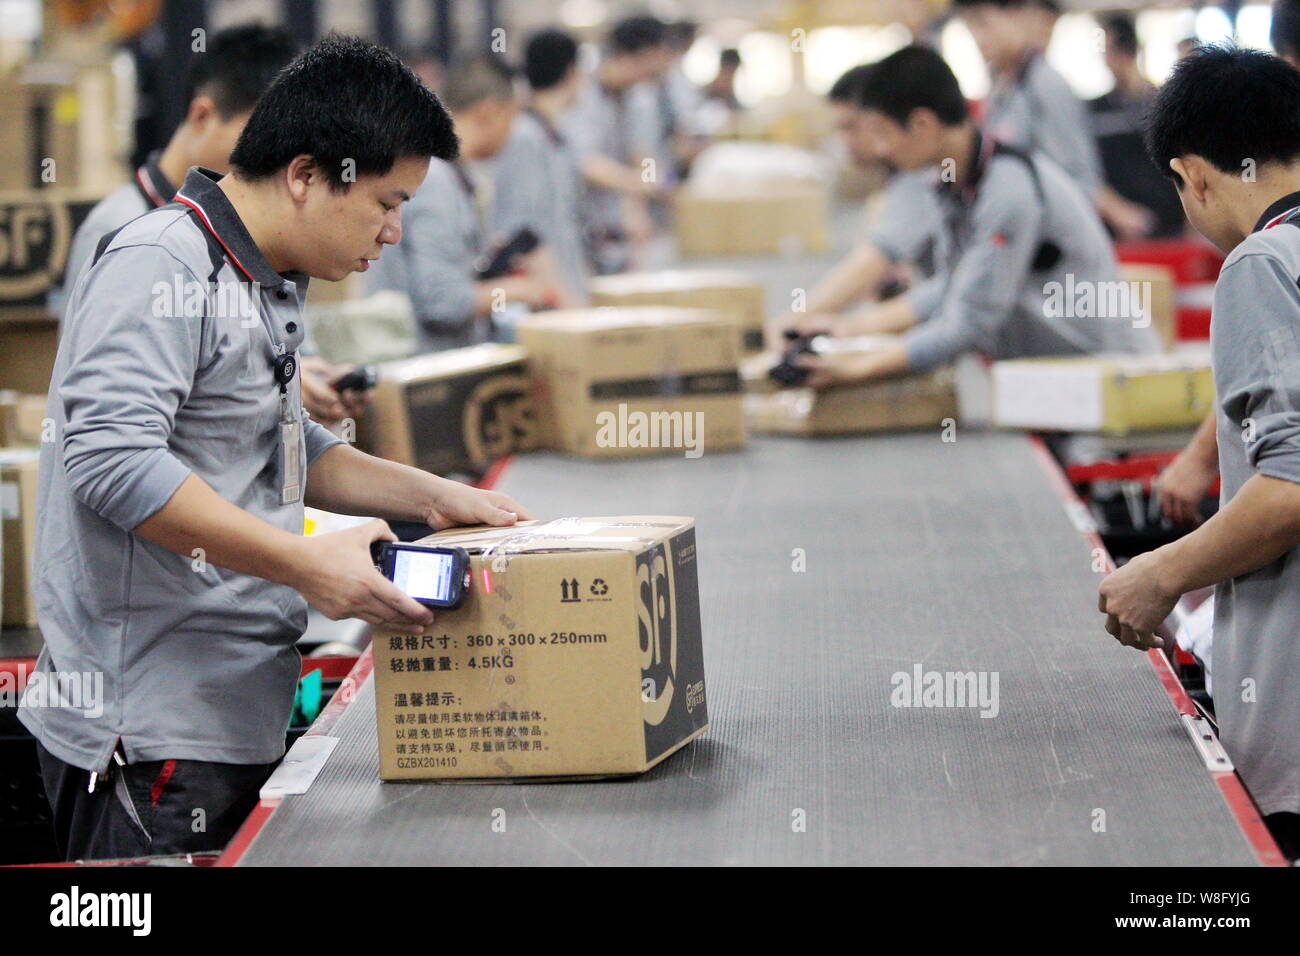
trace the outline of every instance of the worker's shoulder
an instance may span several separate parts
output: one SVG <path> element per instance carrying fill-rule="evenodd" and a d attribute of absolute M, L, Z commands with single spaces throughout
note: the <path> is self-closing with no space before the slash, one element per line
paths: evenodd
<path fill-rule="evenodd" d="M 1003 205 L 1024 206 L 1034 204 L 1036 195 L 1041 192 L 1041 182 L 1045 170 L 1041 156 L 1014 150 L 997 150 L 988 162 L 979 191 L 981 199 Z"/>
<path fill-rule="evenodd" d="M 1065 77 L 1048 62 L 1044 56 L 1039 55 L 1032 60 L 1025 72 L 1023 82 L 1039 94 L 1068 99 L 1075 102 L 1080 102 Z"/>
<path fill-rule="evenodd" d="M 135 186 L 130 182 L 118 187 L 94 205 L 78 228 L 78 234 L 89 234 L 102 235 L 115 230 L 146 212 L 149 208 Z"/>
<path fill-rule="evenodd" d="M 1249 276 L 1261 270 L 1279 268 L 1293 279 L 1300 278 L 1300 224 L 1281 223 L 1271 228 L 1260 230 L 1247 236 L 1227 257 L 1220 272 L 1219 284 L 1250 281 Z"/>
<path fill-rule="evenodd" d="M 204 233 L 185 208 L 169 204 L 135 217 L 112 233 L 103 249 L 103 256 L 113 256 L 120 259 L 127 255 L 144 259 L 154 258 L 175 260 L 196 275 L 205 275 L 210 271 L 211 255 Z"/>

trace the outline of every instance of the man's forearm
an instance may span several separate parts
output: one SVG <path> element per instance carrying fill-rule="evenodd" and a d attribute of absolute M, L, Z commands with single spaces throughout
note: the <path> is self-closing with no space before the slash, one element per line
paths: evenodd
<path fill-rule="evenodd" d="M 1186 447 L 1184 453 L 1194 457 L 1209 466 L 1218 467 L 1217 425 L 1215 412 L 1211 411 L 1201 423 L 1192 439 Z"/>
<path fill-rule="evenodd" d="M 201 557 L 204 562 L 278 583 L 291 585 L 302 558 L 302 537 L 277 527 L 227 501 L 195 474 L 190 474 L 164 506 L 133 529 L 134 534 L 188 558 Z"/>
<path fill-rule="evenodd" d="M 918 317 L 909 296 L 903 295 L 877 305 L 870 306 L 859 312 L 845 317 L 835 326 L 837 336 L 846 337 L 855 335 L 900 334 L 917 325 Z"/>
<path fill-rule="evenodd" d="M 1171 593 L 1183 593 L 1222 582 L 1264 567 L 1300 544 L 1300 484 L 1263 475 L 1256 475 L 1247 481 L 1228 504 L 1197 530 L 1159 550 L 1167 590 Z"/>
<path fill-rule="evenodd" d="M 888 260 L 873 244 L 863 243 L 857 246 L 820 281 L 808 295 L 805 311 L 812 313 L 840 311 L 865 294 L 880 282 L 888 266 Z"/>
<path fill-rule="evenodd" d="M 583 167 L 583 175 L 592 185 L 635 196 L 649 196 L 653 191 L 653 184 L 645 181 L 638 170 L 606 156 L 594 155 L 587 159 Z"/>
<path fill-rule="evenodd" d="M 337 444 L 321 453 L 308 470 L 306 504 L 334 513 L 410 521 L 425 521 L 434 503 L 440 483 L 449 481 L 416 468 L 368 455 L 346 444 Z"/>

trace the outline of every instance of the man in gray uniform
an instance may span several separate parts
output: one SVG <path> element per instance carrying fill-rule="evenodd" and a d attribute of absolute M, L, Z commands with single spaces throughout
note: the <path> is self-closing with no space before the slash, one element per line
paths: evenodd
<path fill-rule="evenodd" d="M 561 295 L 551 259 L 533 255 L 515 266 L 526 271 L 485 280 L 478 277 L 475 265 L 489 250 L 486 219 L 492 198 L 481 188 L 469 163 L 487 161 L 497 156 L 505 145 L 518 111 L 511 76 L 495 56 L 474 58 L 450 70 L 441 94 L 462 142 L 459 159 L 432 158 L 427 177 L 409 205 L 402 244 L 380 260 L 365 281 L 368 291 L 392 289 L 409 295 L 418 321 L 421 349 L 435 351 L 478 344 L 493 338 L 493 317 L 511 302 L 533 307 L 558 305 Z"/>
<path fill-rule="evenodd" d="M 220 850 L 256 802 L 258 789 L 282 754 L 300 662 L 296 648 L 310 603 L 332 618 L 353 617 L 408 633 L 420 633 L 432 616 L 373 568 L 370 544 L 394 538 L 383 520 L 312 538 L 302 537 L 304 503 L 336 512 L 429 523 L 511 524 L 522 511 L 512 500 L 362 454 L 303 414 L 295 354 L 305 332 L 301 311 L 309 276 L 335 280 L 362 269 L 401 236 L 400 206 L 418 188 L 431 155 L 455 156 L 456 136 L 440 103 L 390 53 L 359 39 L 331 38 L 311 49 L 280 74 L 255 109 L 231 157 L 232 175 L 193 169 L 172 202 L 105 237 L 74 287 L 47 408 L 59 438 L 41 449 L 34 593 L 45 644 L 20 704 L 19 718 L 35 736 L 57 835 L 68 859 Z"/>
<path fill-rule="evenodd" d="M 533 230 L 554 256 L 567 297 L 574 306 L 585 304 L 588 273 L 581 218 L 582 183 L 576 157 L 558 125 L 577 94 L 582 77 L 577 64 L 578 47 L 575 40 L 564 31 L 548 29 L 534 34 L 525 45 L 524 70 L 531 93 L 528 103 L 513 122 L 510 136 L 495 165 L 494 192 L 490 221 L 496 234 L 510 237 L 524 227 Z"/>
<path fill-rule="evenodd" d="M 836 325 L 836 335 L 902 333 L 893 344 L 876 352 L 803 356 L 813 385 L 866 380 L 930 368 L 974 350 L 993 358 L 1157 351 L 1159 344 L 1147 313 L 1139 308 L 1120 309 L 1121 315 L 1104 314 L 1096 306 L 1109 302 L 1134 304 L 1132 296 L 1092 296 L 1092 310 L 1064 300 L 1068 289 L 1101 288 L 1120 279 L 1110 243 L 1088 201 L 1052 161 L 1007 150 L 972 123 L 955 77 L 940 56 L 927 48 L 911 46 L 883 59 L 867 76 L 861 95 L 881 157 L 906 170 L 940 167 L 935 179 L 945 226 L 939 237 L 937 280 Z"/>
<path fill-rule="evenodd" d="M 1123 644 L 1140 649 L 1163 646 L 1156 632 L 1183 593 L 1214 584 L 1214 707 L 1224 745 L 1284 853 L 1294 860 L 1300 851 L 1300 549 L 1300 72 L 1262 51 L 1206 47 L 1182 60 L 1158 95 L 1147 126 L 1151 159 L 1173 178 L 1189 221 L 1228 256 L 1216 284 L 1210 344 L 1217 399 L 1216 419 L 1222 505 L 1216 515 L 1180 540 L 1134 559 L 1101 582 L 1100 610 L 1107 615 L 1106 630 Z"/>
<path fill-rule="evenodd" d="M 1122 238 L 1135 238 L 1149 233 L 1156 223 L 1146 207 L 1129 202 L 1103 183 L 1100 160 L 1086 108 L 1059 73 L 1048 64 L 1043 53 L 1037 5 L 1030 0 L 955 0 L 956 9 L 975 40 L 993 78 L 981 125 L 996 140 L 1026 152 L 1041 152 L 1056 162 L 1096 205 L 1104 221 Z"/>
<path fill-rule="evenodd" d="M 791 310 L 769 323 L 768 338 L 771 345 L 779 347 L 784 330 L 793 328 L 812 333 L 833 329 L 838 321 L 835 314 L 881 291 L 898 267 L 906 268 L 909 281 L 920 283 L 932 278 L 935 270 L 935 247 L 942 225 L 933 185 L 934 173 L 928 169 L 893 171 L 869 217 L 864 238 L 809 291 L 800 311 Z M 827 95 L 834 111 L 836 127 L 852 161 L 862 166 L 879 162 L 875 144 L 869 132 L 868 116 L 860 101 L 860 90 L 875 64 L 866 64 L 850 68 L 832 86 Z"/>
<path fill-rule="evenodd" d="M 604 274 L 621 271 L 632 263 L 636 248 L 652 238 L 654 228 L 647 204 L 669 185 L 668 170 L 656 170 L 653 176 L 647 175 L 643 162 L 650 158 L 646 116 L 634 108 L 630 93 L 635 86 L 660 79 L 671 63 L 664 25 L 652 17 L 632 16 L 614 25 L 607 39 L 603 59 L 584 81 L 576 99 L 563 120 L 563 131 L 576 153 L 587 188 L 584 210 L 589 253 L 595 271 Z"/>

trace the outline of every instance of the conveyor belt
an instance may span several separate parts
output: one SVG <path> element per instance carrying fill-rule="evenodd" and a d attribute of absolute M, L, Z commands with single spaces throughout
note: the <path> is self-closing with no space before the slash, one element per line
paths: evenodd
<path fill-rule="evenodd" d="M 546 454 L 512 462 L 500 486 L 543 515 L 673 513 L 697 515 L 711 730 L 642 778 L 623 782 L 469 786 L 379 783 L 371 681 L 331 731 L 342 740 L 309 793 L 284 799 L 243 856 L 240 865 L 331 864 L 1252 864 L 1256 861 L 1229 807 L 1195 752 L 1146 656 L 1120 647 L 1101 630 L 1088 551 L 1024 438 L 1017 435 L 964 433 L 944 444 L 936 433 L 821 442 L 765 440 L 740 453 L 594 464 Z M 891 707 L 892 674 L 923 670 L 998 672 L 1001 713 L 987 720 L 971 710 Z M 792 571 L 794 549 L 804 549 L 806 572 Z M 505 810 L 506 832 L 492 829 L 496 808 Z M 807 830 L 794 832 L 800 810 Z"/>

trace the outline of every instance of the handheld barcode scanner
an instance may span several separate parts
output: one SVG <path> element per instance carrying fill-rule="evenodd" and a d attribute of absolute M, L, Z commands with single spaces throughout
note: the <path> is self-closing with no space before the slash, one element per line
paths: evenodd
<path fill-rule="evenodd" d="M 377 568 L 411 598 L 427 607 L 446 609 L 459 607 L 471 583 L 470 562 L 468 552 L 463 548 L 380 541 L 371 544 L 371 553 Z"/>

